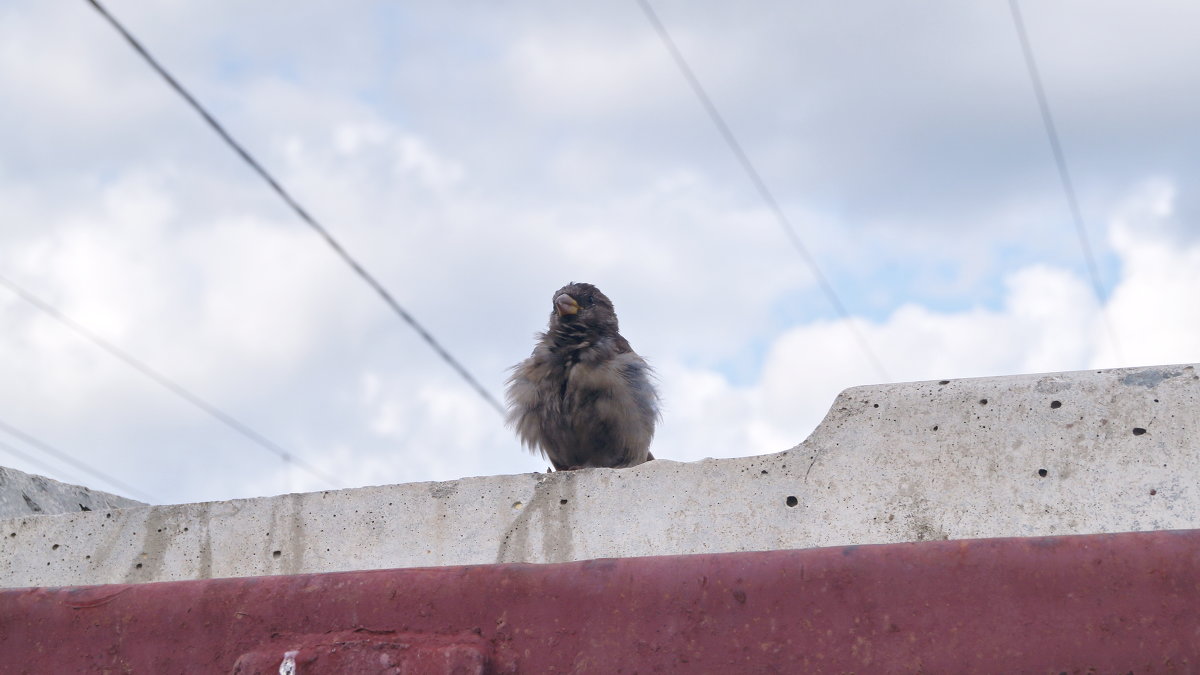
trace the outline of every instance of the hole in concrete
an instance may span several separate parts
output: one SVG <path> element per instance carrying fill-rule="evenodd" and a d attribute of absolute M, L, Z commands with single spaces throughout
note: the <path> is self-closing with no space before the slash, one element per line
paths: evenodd
<path fill-rule="evenodd" d="M 143 565 L 142 563 L 138 563 L 135 565 L 136 569 L 140 569 L 144 566 Z"/>
<path fill-rule="evenodd" d="M 17 536 L 15 532 L 14 532 L 10 534 L 10 538 L 11 537 L 15 538 Z"/>
<path fill-rule="evenodd" d="M 52 550 L 57 550 L 60 546 L 59 544 L 55 544 L 52 546 Z"/>
<path fill-rule="evenodd" d="M 517 510 L 517 509 L 521 509 L 523 507 L 523 503 L 520 501 L 515 501 L 512 505 L 512 509 Z"/>
<path fill-rule="evenodd" d="M 889 514 L 888 518 L 887 519 L 888 522 L 892 522 L 894 520 L 895 516 L 894 514 Z"/>
<path fill-rule="evenodd" d="M 1037 474 L 1041 477 L 1045 477 L 1048 475 L 1048 471 L 1043 468 L 1038 470 Z"/>
<path fill-rule="evenodd" d="M 272 557 L 277 559 L 281 557 L 281 552 L 280 550 L 276 550 L 272 552 Z"/>
<path fill-rule="evenodd" d="M 1055 400 L 1051 402 L 1050 406 L 1052 409 L 1056 409 L 1060 408 L 1062 404 L 1061 401 Z"/>
<path fill-rule="evenodd" d="M 560 505 L 565 505 L 569 502 L 568 501 L 567 499 L 560 499 Z"/>
<path fill-rule="evenodd" d="M 786 505 L 789 507 L 794 507 L 798 505 L 798 499 L 794 496 L 788 496 L 785 501 Z"/>
<path fill-rule="evenodd" d="M 987 405 L 988 401 L 988 399 L 984 398 L 982 399 L 980 399 L 979 403 L 982 405 Z"/>
<path fill-rule="evenodd" d="M 873 404 L 874 409 L 875 408 L 879 408 L 879 404 L 875 403 L 877 404 Z"/>
<path fill-rule="evenodd" d="M 1160 402 L 1159 401 L 1159 399 L 1158 400 L 1157 398 L 1152 400 L 1156 403 Z"/>
<path fill-rule="evenodd" d="M 110 518 L 112 517 L 111 513 L 106 513 L 106 518 Z"/>
<path fill-rule="evenodd" d="M 760 473 L 763 475 L 767 475 L 768 473 L 768 471 L 764 469 L 763 471 L 762 469 Z"/>
<path fill-rule="evenodd" d="M 1142 435 L 1146 433 L 1146 429 L 1138 427 L 1134 427 L 1132 431 L 1133 435 L 1138 436 Z"/>
<path fill-rule="evenodd" d="M 1157 494 L 1157 490 L 1155 489 L 1151 489 L 1149 494 L 1152 496 L 1156 495 Z"/>
<path fill-rule="evenodd" d="M 934 425 L 933 430 L 934 431 L 938 431 L 939 429 L 939 425 Z"/>
<path fill-rule="evenodd" d="M 950 381 L 948 380 L 941 380 L 940 382 L 939 380 L 939 385 L 945 385 L 949 384 Z"/>
<path fill-rule="evenodd" d="M 184 527 L 183 530 L 185 532 L 189 531 L 189 529 L 188 527 Z"/>

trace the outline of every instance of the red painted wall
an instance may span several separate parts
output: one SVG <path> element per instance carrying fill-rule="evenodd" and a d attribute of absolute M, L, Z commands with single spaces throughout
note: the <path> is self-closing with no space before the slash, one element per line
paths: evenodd
<path fill-rule="evenodd" d="M 4 672 L 272 673 L 375 672 L 399 673 L 556 672 L 997 672 L 1140 673 L 1200 672 L 1200 530 L 1045 538 L 977 540 L 750 553 L 622 559 L 550 565 L 507 565 L 393 570 L 130 585 L 0 591 L 0 669 Z"/>

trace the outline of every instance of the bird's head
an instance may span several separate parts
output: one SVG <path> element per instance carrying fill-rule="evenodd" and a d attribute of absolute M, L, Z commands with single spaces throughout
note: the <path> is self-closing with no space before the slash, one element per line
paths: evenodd
<path fill-rule="evenodd" d="M 611 301 L 595 286 L 585 283 L 570 283 L 554 293 L 552 301 L 553 309 L 550 318 L 550 328 L 578 329 L 579 328 L 600 333 L 616 333 L 618 329 L 617 318 Z"/>

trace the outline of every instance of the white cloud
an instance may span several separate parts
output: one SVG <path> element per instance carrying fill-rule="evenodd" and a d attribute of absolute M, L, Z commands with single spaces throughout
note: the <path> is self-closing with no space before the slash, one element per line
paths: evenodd
<path fill-rule="evenodd" d="M 1173 219 L 1172 186 L 1157 180 L 1134 191 L 1109 228 L 1115 249 L 1121 252 L 1122 275 L 1105 310 L 1121 336 L 1122 359 L 1116 357 L 1101 314 L 1087 280 L 1064 270 L 1036 264 L 1016 271 L 1006 278 L 1003 306 L 998 310 L 979 309 L 957 312 L 935 312 L 915 304 L 902 307 L 880 324 L 854 321 L 896 380 L 925 380 L 1073 370 L 1102 367 L 1200 362 L 1200 304 L 1190 300 L 1200 296 L 1200 243 L 1181 248 L 1166 234 L 1161 221 Z M 757 386 L 737 387 L 715 372 L 668 367 L 672 382 L 666 390 L 678 397 L 664 433 L 683 459 L 772 452 L 800 443 L 815 426 L 841 389 L 878 381 L 843 321 L 821 321 L 795 327 L 778 336 L 769 347 Z"/>
<path fill-rule="evenodd" d="M 1121 214 L 1114 221 L 1109 236 L 1114 248 L 1122 251 L 1123 280 L 1114 293 L 1109 307 L 1110 319 L 1118 327 L 1122 356 L 1136 363 L 1167 363 L 1200 362 L 1200 249 L 1200 240 L 1181 241 L 1175 234 L 1177 223 L 1175 186 L 1161 180 L 1153 180 L 1126 202 Z M 1116 357 L 1110 350 L 1105 350 L 1102 359 L 1111 363 Z M 1188 222 L 1187 227 L 1195 228 L 1198 224 Z"/>
<path fill-rule="evenodd" d="M 610 122 L 614 116 L 635 115 L 661 105 L 660 93 L 665 89 L 678 90 L 679 84 L 665 59 L 663 49 L 654 36 L 640 29 L 636 31 L 610 31 L 576 30 L 566 34 L 538 34 L 521 39 L 512 46 L 506 66 L 520 101 L 529 114 L 540 117 L 599 118 Z"/>
<path fill-rule="evenodd" d="M 615 300 L 625 334 L 661 373 L 665 412 L 654 453 L 674 460 L 778 451 L 803 440 L 841 389 L 879 379 L 754 191 L 635 6 L 596 6 L 587 14 L 546 3 L 495 7 L 300 6 L 284 15 L 231 3 L 160 6 L 129 0 L 112 8 L 396 297 L 498 397 L 507 368 L 527 355 L 547 316 L 551 291 L 570 280 L 593 281 Z M 1143 10 L 1066 5 L 1027 11 L 1091 230 L 1110 234 L 1096 239 L 1101 262 L 1120 269 L 1105 316 L 1121 330 L 1122 356 L 1113 353 L 1083 268 L 1005 8 L 932 5 L 920 13 L 879 6 L 758 4 L 748 8 L 663 2 L 654 5 L 894 379 L 926 379 L 1196 360 L 1197 224 L 1188 220 L 1200 166 L 1188 152 L 1199 108 L 1179 91 L 1196 91 L 1184 5 L 1170 21 Z M 0 8 L 0 88 L 23 93 L 0 108 L 1 271 L 348 486 L 542 469 L 483 402 L 244 167 L 84 4 L 71 13 L 25 0 Z M 0 289 L 0 416 L 170 501 L 325 487 L 142 378 Z M 1114 57 L 1112 36 L 1133 13 L 1137 29 Z M 1047 39 L 1069 26 L 1073 41 Z"/>

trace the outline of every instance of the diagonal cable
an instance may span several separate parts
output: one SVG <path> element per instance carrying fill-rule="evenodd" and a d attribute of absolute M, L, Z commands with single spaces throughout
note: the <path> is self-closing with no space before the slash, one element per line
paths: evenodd
<path fill-rule="evenodd" d="M 1118 359 L 1121 360 L 1121 349 L 1115 328 L 1105 309 L 1102 282 L 1087 230 L 1073 185 L 1045 91 L 1039 73 L 1030 40 L 1027 33 L 1017 0 L 1008 0 L 1025 61 L 1035 94 L 1048 139 L 1075 227 L 1080 247 L 1083 254 L 1103 320 Z"/>
<path fill-rule="evenodd" d="M 64 473 L 61 468 L 55 467 L 33 455 L 22 450 L 8 443 L 0 441 L 0 449 L 7 453 L 24 461 L 37 468 L 45 476 L 70 484 L 82 484 L 82 482 L 68 473 Z"/>
<path fill-rule="evenodd" d="M 326 473 L 305 462 L 251 428 L 156 370 L 96 334 L 14 282 L 0 275 L 0 284 L 25 301 L 97 346 L 162 387 L 213 417 L 236 432 L 285 461 L 295 464 L 334 487 L 338 487 L 341 483 Z"/>
<path fill-rule="evenodd" d="M 636 0 L 712 121 L 774 216 L 776 221 L 794 248 L 808 267 L 833 308 L 844 320 L 859 346 L 884 381 L 891 379 L 886 369 L 871 348 L 866 338 L 855 325 L 853 320 L 831 283 L 821 270 L 816 260 L 800 238 L 790 221 L 698 79 L 659 18 L 647 0 Z"/>
<path fill-rule="evenodd" d="M 34 447 L 63 461 L 80 470 L 97 477 L 109 484 L 126 492 L 130 495 L 147 502 L 153 502 L 152 498 L 139 490 L 88 465 L 67 453 L 52 446 L 0 420 L 0 429 Z M 6 449 L 13 450 L 5 445 Z"/>
<path fill-rule="evenodd" d="M 355 259 L 346 250 L 332 235 L 329 231 L 304 209 L 258 161 L 254 159 L 188 91 L 149 54 L 145 47 L 96 0 L 87 0 L 131 46 L 167 83 L 178 94 L 185 100 L 241 159 L 270 186 L 273 191 L 289 206 L 304 223 L 314 230 L 349 267 L 403 320 L 492 407 L 503 416 L 505 412 L 503 406 L 405 309 L 395 299 L 388 290 Z"/>

